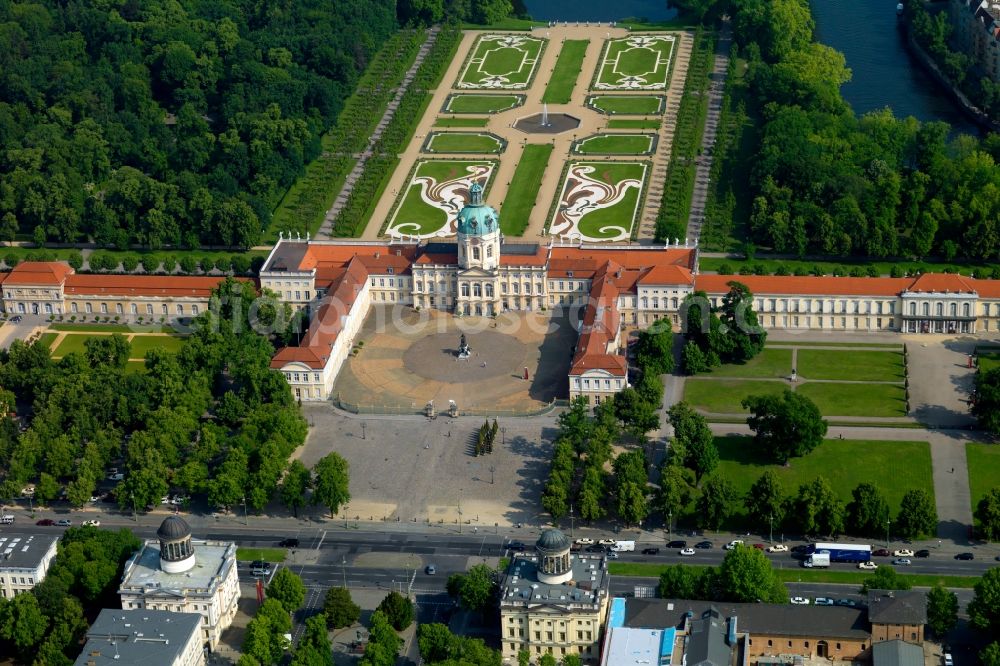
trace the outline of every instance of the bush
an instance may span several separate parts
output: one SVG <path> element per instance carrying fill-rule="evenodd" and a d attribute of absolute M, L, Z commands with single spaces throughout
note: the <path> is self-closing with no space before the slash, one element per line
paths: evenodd
<path fill-rule="evenodd" d="M 407 598 L 392 590 L 383 600 L 375 610 L 384 612 L 391 625 L 398 631 L 402 631 L 412 624 L 414 617 L 414 610 L 412 602 Z"/>
<path fill-rule="evenodd" d="M 753 270 L 751 266 L 745 264 L 740 267 L 739 272 L 740 275 L 749 275 L 753 274 Z"/>
<path fill-rule="evenodd" d="M 78 271 L 82 268 L 83 262 L 83 257 L 81 252 L 77 251 L 73 251 L 68 255 L 67 261 L 72 268 L 76 271 Z"/>
<path fill-rule="evenodd" d="M 145 257 L 140 261 L 141 265 L 144 272 L 152 274 L 159 268 L 160 262 L 159 260 L 152 257 Z"/>
<path fill-rule="evenodd" d="M 732 267 L 727 263 L 721 263 L 718 268 L 717 273 L 721 275 L 732 275 L 733 271 Z"/>
<path fill-rule="evenodd" d="M 8 252 L 4 257 L 4 262 L 8 268 L 13 268 L 19 263 L 19 259 L 17 254 L 12 252 Z"/>
<path fill-rule="evenodd" d="M 127 273 L 131 273 L 135 271 L 139 264 L 139 258 L 135 255 L 130 253 L 123 256 L 121 262 L 123 270 Z"/>
<path fill-rule="evenodd" d="M 779 264 L 775 271 L 775 275 L 780 276 L 788 276 L 791 274 L 787 266 L 783 265 L 784 264 Z"/>
<path fill-rule="evenodd" d="M 232 268 L 233 264 L 232 258 L 224 255 L 217 258 L 214 263 L 214 267 L 221 272 L 225 273 L 229 272 Z"/>
<path fill-rule="evenodd" d="M 251 262 L 249 258 L 245 255 L 240 254 L 238 255 L 233 255 L 231 263 L 233 272 L 238 275 L 244 275 L 249 271 Z"/>
<path fill-rule="evenodd" d="M 210 272 L 214 268 L 215 264 L 214 259 L 210 256 L 204 256 L 199 259 L 197 263 L 201 271 L 205 273 Z"/>
<path fill-rule="evenodd" d="M 900 278 L 904 276 L 904 272 L 902 268 L 898 265 L 893 265 L 890 269 L 890 276 L 893 278 Z"/>
<path fill-rule="evenodd" d="M 873 265 L 869 265 L 866 270 L 867 277 L 880 277 L 880 272 L 877 266 Z"/>
<path fill-rule="evenodd" d="M 758 263 L 753 266 L 753 274 L 760 276 L 765 276 L 769 274 L 767 268 L 764 264 Z"/>
<path fill-rule="evenodd" d="M 182 272 L 188 274 L 193 274 L 197 269 L 197 261 L 189 254 L 181 257 L 179 261 L 179 266 Z"/>
<path fill-rule="evenodd" d="M 805 276 L 809 275 L 809 271 L 803 266 L 797 266 L 794 271 L 794 276 Z"/>
<path fill-rule="evenodd" d="M 164 258 L 163 263 L 163 270 L 168 273 L 173 273 L 177 266 L 177 260 L 173 255 L 169 255 Z"/>

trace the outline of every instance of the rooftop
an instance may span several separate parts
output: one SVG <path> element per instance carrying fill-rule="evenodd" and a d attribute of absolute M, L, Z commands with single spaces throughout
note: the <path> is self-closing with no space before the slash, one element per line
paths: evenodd
<path fill-rule="evenodd" d="M 157 595 L 210 594 L 219 586 L 231 567 L 236 566 L 236 546 L 230 542 L 216 541 L 191 541 L 194 547 L 195 563 L 191 569 L 181 573 L 171 574 L 160 569 L 160 550 L 158 541 L 149 540 L 126 565 L 119 593 Z"/>
<path fill-rule="evenodd" d="M 925 661 L 922 647 L 918 645 L 905 642 L 906 641 L 898 640 L 881 641 L 873 644 L 872 648 L 873 666 L 924 666 Z"/>
<path fill-rule="evenodd" d="M 65 280 L 66 276 L 74 272 L 67 262 L 39 262 L 27 261 L 17 264 L 3 279 L 3 285 L 27 285 L 58 286 Z"/>
<path fill-rule="evenodd" d="M 927 621 L 927 598 L 925 592 L 915 591 L 906 591 L 868 590 L 868 618 L 874 624 L 907 625 L 924 625 Z"/>
<path fill-rule="evenodd" d="M 172 666 L 182 654 L 192 635 L 199 633 L 202 614 L 143 609 L 135 610 L 103 609 L 87 633 L 87 641 L 74 666 L 122 666 L 126 665 L 145 666 Z"/>
<path fill-rule="evenodd" d="M 704 613 L 701 617 L 690 620 L 688 627 L 688 639 L 684 662 L 688 666 L 728 666 L 732 660 L 732 647 L 727 644 L 727 619 L 719 614 L 717 609 L 713 607 Z"/>
<path fill-rule="evenodd" d="M 211 293 L 225 278 L 208 276 L 138 275 L 82 274 L 70 274 L 65 279 L 65 294 L 70 295 L 106 295 L 191 297 L 208 298 Z M 236 278 L 241 281 L 246 278 Z"/>
<path fill-rule="evenodd" d="M 40 535 L 33 535 L 5 533 L 0 536 L 0 570 L 13 568 L 22 569 L 36 569 L 46 555 L 58 540 L 58 536 Z"/>
<path fill-rule="evenodd" d="M 502 605 L 537 605 L 541 604 L 562 605 L 580 605 L 596 608 L 600 605 L 602 596 L 607 596 L 610 578 L 607 572 L 605 559 L 599 555 L 571 555 L 572 580 L 561 584 L 548 584 L 540 582 L 538 578 L 538 557 L 529 553 L 514 557 L 501 584 Z"/>
<path fill-rule="evenodd" d="M 611 629 L 602 663 L 611 666 L 647 665 L 665 663 L 661 658 L 669 660 L 672 654 L 675 634 L 674 630 L 639 629 L 619 627 Z"/>

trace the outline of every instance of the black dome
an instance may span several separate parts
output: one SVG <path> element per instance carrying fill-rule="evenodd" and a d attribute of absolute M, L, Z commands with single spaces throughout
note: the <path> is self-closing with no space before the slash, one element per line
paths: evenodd
<path fill-rule="evenodd" d="M 570 539 L 558 529 L 548 529 L 543 531 L 536 543 L 536 549 L 551 552 L 568 551 L 571 547 Z"/>
<path fill-rule="evenodd" d="M 187 523 L 181 518 L 177 516 L 170 516 L 162 522 L 157 532 L 157 536 L 161 539 L 173 541 L 183 539 L 191 536 L 191 530 Z"/>

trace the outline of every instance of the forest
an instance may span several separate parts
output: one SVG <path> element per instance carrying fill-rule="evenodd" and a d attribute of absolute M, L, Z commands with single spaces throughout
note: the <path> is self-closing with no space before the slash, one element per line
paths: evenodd
<path fill-rule="evenodd" d="M 397 28 L 396 3 L 391 0 L 40 0 L 0 0 L 0 226 L 6 234 L 21 233 L 38 241 L 77 242 L 88 240 L 121 249 L 135 243 L 146 247 L 218 245 L 246 247 L 255 245 L 282 195 L 319 151 L 321 134 L 331 126 L 372 55 Z"/>
<path fill-rule="evenodd" d="M 781 253 L 879 257 L 941 257 L 949 261 L 957 257 L 985 261 L 1000 260 L 1000 173 L 996 161 L 1000 155 L 1000 138 L 993 134 L 983 140 L 964 135 L 952 136 L 948 124 L 895 118 L 888 109 L 856 117 L 838 90 L 852 76 L 841 53 L 814 41 L 813 22 L 806 0 L 735 0 L 733 22 L 734 36 L 749 64 L 747 79 L 762 124 L 750 184 L 753 194 L 748 233 L 752 242 Z"/>

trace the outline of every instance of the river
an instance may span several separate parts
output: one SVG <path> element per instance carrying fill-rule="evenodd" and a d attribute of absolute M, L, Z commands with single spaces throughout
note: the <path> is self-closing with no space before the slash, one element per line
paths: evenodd
<path fill-rule="evenodd" d="M 888 106 L 899 116 L 913 116 L 921 120 L 943 120 L 960 132 L 977 133 L 976 128 L 964 118 L 960 110 L 923 71 L 907 51 L 896 27 L 895 0 L 813 0 L 811 4 L 818 40 L 842 52 L 853 73 L 852 80 L 842 87 L 843 96 L 859 114 Z M 613 3 L 606 0 L 524 0 L 529 13 L 537 20 L 610 21 L 630 17 L 644 17 L 654 21 L 671 19 L 677 12 L 667 8 L 665 0 L 617 0 Z"/>

